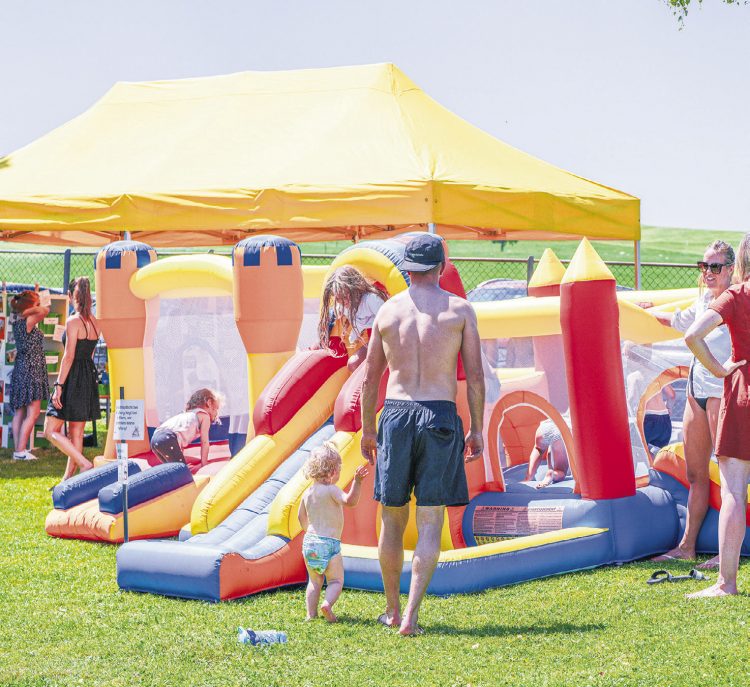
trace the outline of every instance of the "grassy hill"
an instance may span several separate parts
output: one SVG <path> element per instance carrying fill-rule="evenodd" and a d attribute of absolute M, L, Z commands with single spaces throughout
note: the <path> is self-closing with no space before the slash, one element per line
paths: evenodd
<path fill-rule="evenodd" d="M 643 262 L 692 263 L 699 259 L 708 244 L 717 239 L 723 240 L 736 247 L 742 237 L 741 233 L 736 232 L 657 227 L 643 227 L 641 245 L 641 258 Z M 550 247 L 563 260 L 570 258 L 578 245 L 578 241 L 558 241 L 554 242 L 534 241 L 525 241 L 503 246 L 497 243 L 485 241 L 449 241 L 450 251 L 452 257 L 477 257 L 526 258 L 531 255 L 539 258 L 546 247 Z M 632 262 L 634 253 L 633 243 L 625 241 L 594 241 L 594 246 L 605 261 L 619 261 Z M 323 243 L 303 243 L 303 253 L 327 253 L 336 254 L 351 244 L 344 241 Z"/>
<path fill-rule="evenodd" d="M 650 262 L 693 265 L 702 255 L 706 245 L 719 238 L 736 247 L 741 239 L 742 233 L 655 227 L 644 227 L 641 244 L 642 263 Z M 26 244 L 7 244 L 0 244 L 0 279 L 11 282 L 32 283 L 38 281 L 43 285 L 61 287 L 63 279 L 63 262 L 59 247 L 51 248 Z M 449 241 L 451 257 L 488 257 L 525 259 L 530 256 L 539 258 L 546 247 L 551 247 L 562 260 L 570 259 L 578 244 L 578 240 L 553 242 L 529 241 L 503 245 L 489 241 Z M 479 263 L 459 263 L 459 269 L 468 290 L 488 278 L 499 277 L 526 279 L 526 268 L 524 264 Z M 695 269 L 655 268 L 644 268 L 643 277 L 643 288 L 675 288 L 695 285 Z M 625 241 L 594 241 L 595 247 L 604 261 L 633 263 L 633 243 Z M 71 264 L 71 275 L 76 276 L 86 275 L 93 279 L 93 249 L 84 250 L 74 249 Z M 301 243 L 303 254 L 334 256 L 352 244 L 347 241 Z M 633 267 L 612 268 L 618 282 L 627 286 L 633 286 Z M 230 246 L 215 247 L 216 252 L 229 254 Z M 210 248 L 189 248 L 178 252 L 202 252 Z M 328 261 L 312 259 L 306 260 L 307 264 L 324 264 Z M 14 251 L 31 251 L 20 254 Z M 174 253 L 175 249 L 162 252 Z"/>

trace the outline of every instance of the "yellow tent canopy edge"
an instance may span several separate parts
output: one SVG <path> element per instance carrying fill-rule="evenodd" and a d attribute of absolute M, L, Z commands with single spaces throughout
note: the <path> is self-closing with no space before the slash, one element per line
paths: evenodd
<path fill-rule="evenodd" d="M 546 239 L 575 238 L 639 240 L 640 234 L 639 199 L 545 163 L 485 133 L 436 103 L 392 64 L 278 72 L 247 72 L 215 77 L 139 83 L 118 83 L 85 113 L 0 161 L 0 239 L 66 245 L 102 245 L 129 230 L 134 237 L 157 246 L 230 244 L 253 233 L 275 233 L 301 241 L 374 238 L 427 227 L 432 222 L 446 239 Z"/>

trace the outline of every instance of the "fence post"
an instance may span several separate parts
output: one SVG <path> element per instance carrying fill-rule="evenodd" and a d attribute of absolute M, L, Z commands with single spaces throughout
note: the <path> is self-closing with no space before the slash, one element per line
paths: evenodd
<path fill-rule="evenodd" d="M 71 250 L 67 248 L 64 252 L 63 257 L 64 264 L 63 265 L 63 283 L 62 287 L 63 293 L 67 294 L 68 290 L 68 286 L 70 281 L 71 263 Z"/>
<path fill-rule="evenodd" d="M 534 271 L 535 260 L 534 256 L 528 256 L 527 261 L 527 265 L 526 276 L 527 286 L 530 281 Z"/>
<path fill-rule="evenodd" d="M 634 290 L 641 290 L 641 251 L 640 240 L 634 242 Z"/>

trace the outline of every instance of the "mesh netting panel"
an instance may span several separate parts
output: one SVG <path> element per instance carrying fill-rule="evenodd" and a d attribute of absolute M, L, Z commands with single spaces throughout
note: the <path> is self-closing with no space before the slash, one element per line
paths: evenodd
<path fill-rule="evenodd" d="M 303 318 L 296 347 L 298 351 L 305 350 L 318 344 L 318 326 L 320 306 L 320 298 L 304 298 Z"/>
<path fill-rule="evenodd" d="M 525 368 L 534 367 L 534 351 L 531 337 L 513 337 L 509 338 L 482 339 L 482 350 L 491 366 L 498 368 Z"/>
<path fill-rule="evenodd" d="M 160 421 L 183 411 L 186 401 L 194 390 L 204 387 L 216 389 L 225 395 L 226 403 L 220 413 L 222 417 L 230 416 L 232 426 L 248 416 L 247 356 L 234 320 L 232 298 L 227 296 L 175 299 L 162 299 L 153 344 L 154 371 L 157 409 Z"/>
<path fill-rule="evenodd" d="M 630 425 L 631 441 L 636 467 L 648 465 L 648 459 L 637 426 L 637 411 L 646 390 L 665 370 L 678 366 L 690 366 L 691 356 L 683 341 L 682 339 L 650 345 L 638 345 L 631 342 L 623 342 L 623 368 L 626 387 L 626 395 Z M 678 379 L 649 399 L 645 407 L 646 413 L 655 415 L 664 414 L 668 415 L 671 421 L 671 434 L 667 443 L 682 441 L 682 417 L 686 400 L 686 380 Z M 658 445 L 651 445 L 652 454 L 658 449 Z"/>

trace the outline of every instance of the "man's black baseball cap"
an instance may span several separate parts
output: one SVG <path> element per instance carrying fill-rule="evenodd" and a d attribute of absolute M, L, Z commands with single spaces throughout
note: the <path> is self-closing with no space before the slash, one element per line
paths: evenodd
<path fill-rule="evenodd" d="M 401 269 L 410 272 L 425 272 L 439 265 L 445 261 L 445 255 L 442 239 L 433 234 L 422 234 L 412 239 L 406 246 L 404 260 L 401 265 Z"/>

